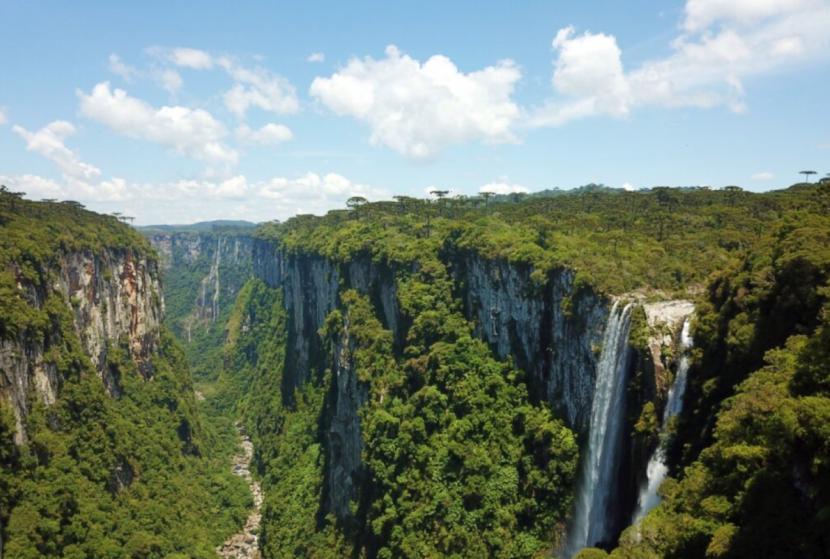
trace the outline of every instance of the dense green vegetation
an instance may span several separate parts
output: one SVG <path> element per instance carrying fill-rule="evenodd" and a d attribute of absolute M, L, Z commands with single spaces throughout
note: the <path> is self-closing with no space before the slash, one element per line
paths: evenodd
<path fill-rule="evenodd" d="M 237 445 L 232 426 L 226 421 L 204 421 L 195 401 L 188 367 L 178 342 L 166 331 L 159 332 L 160 348 L 150 358 L 152 381 L 145 381 L 123 340 L 109 340 L 106 368 L 119 381 L 119 398 L 111 397 L 85 351 L 74 325 L 71 305 L 51 287 L 62 253 L 78 250 L 128 252 L 154 257 L 142 236 L 108 216 L 100 216 L 72 204 L 34 203 L 3 192 L 0 205 L 0 342 L 30 344 L 48 342 L 44 361 L 54 365 L 60 385 L 57 401 L 46 407 L 35 394 L 26 394 L 31 410 L 25 420 L 27 442 L 18 447 L 13 441 L 16 429 L 8 394 L 0 394 L 0 532 L 3 542 L 3 556 L 9 559 L 70 558 L 179 559 L 216 557 L 215 547 L 242 523 L 252 502 L 244 481 L 230 473 L 228 462 Z M 41 306 L 31 306 L 17 287 L 17 280 L 42 288 L 46 296 Z"/>
<path fill-rule="evenodd" d="M 540 286 L 558 266 L 576 269 L 578 284 L 603 293 L 642 292 L 646 297 L 689 296 L 698 300 L 694 360 L 685 411 L 673 427 L 670 454 L 676 477 L 664 485 L 665 501 L 637 528 L 625 533 L 615 557 L 813 557 L 826 555 L 828 530 L 827 455 L 828 374 L 826 317 L 830 271 L 830 187 L 797 185 L 785 191 L 753 195 L 733 186 L 722 190 L 661 188 L 631 193 L 589 189 L 579 195 L 493 201 L 460 198 L 429 201 L 401 198 L 394 202 L 351 201 L 349 211 L 331 212 L 325 217 L 299 216 L 286 223 L 261 226 L 256 234 L 293 254 L 320 254 L 340 263 L 367 256 L 395 271 L 400 305 L 408 319 L 405 346 L 399 350 L 374 331 L 363 380 L 385 395 L 401 387 L 400 405 L 373 397 L 363 413 L 365 456 L 375 501 L 355 503 L 369 557 L 516 556 L 540 551 L 557 538 L 551 530 L 567 513 L 564 493 L 548 501 L 518 482 L 539 511 L 560 516 L 540 521 L 521 509 L 525 504 L 492 496 L 487 482 L 470 482 L 461 466 L 462 495 L 476 503 L 496 503 L 509 520 L 511 539 L 499 540 L 499 524 L 475 523 L 483 517 L 465 507 L 461 516 L 452 508 L 453 478 L 435 464 L 444 456 L 475 462 L 477 438 L 466 433 L 470 447 L 456 447 L 457 422 L 437 419 L 453 413 L 457 387 L 454 364 L 483 383 L 498 376 L 509 386 L 477 416 L 475 408 L 467 408 L 454 419 L 499 426 L 501 406 L 508 404 L 519 418 L 525 405 L 520 375 L 508 367 L 490 377 L 485 361 L 492 359 L 469 338 L 448 273 L 457 255 L 468 251 L 528 267 Z M 352 311 L 380 317 L 368 301 L 352 292 L 341 292 L 341 313 L 348 313 L 351 327 L 372 329 L 372 320 L 351 320 Z M 291 545 L 324 540 L 329 547 L 353 541 L 349 530 L 324 532 L 318 519 L 314 533 L 292 532 Z M 314 470 L 303 485 L 298 507 L 319 510 L 323 470 Z M 653 435 L 659 422 L 649 401 L 640 412 L 632 436 Z M 321 461 L 313 418 L 325 415 L 317 408 L 310 409 L 302 447 Z M 317 543 L 310 548 L 268 548 L 272 557 L 291 549 L 299 556 L 322 556 Z M 546 466 L 565 467 L 570 450 L 559 446 Z M 488 452 L 491 468 L 510 452 L 506 444 Z M 474 527 L 471 534 L 452 523 L 460 517 Z M 401 434 L 408 445 L 424 452 L 400 452 Z M 305 404 L 325 406 L 306 390 Z M 327 335 L 343 321 L 333 315 Z M 582 556 L 605 556 L 605 552 L 591 549 Z M 332 381 L 323 375 L 317 380 L 321 387 Z M 498 441 L 498 426 L 487 432 Z M 643 336 L 635 327 L 635 343 Z"/>
<path fill-rule="evenodd" d="M 323 217 L 299 216 L 283 224 L 267 224 L 256 230 L 259 236 L 275 240 L 292 249 L 340 257 L 365 251 L 375 258 L 400 265 L 416 261 L 421 253 L 439 250 L 474 250 L 486 257 L 532 266 L 539 281 L 544 282 L 547 272 L 562 265 L 577 271 L 581 282 L 605 293 L 620 294 L 643 288 L 679 292 L 702 287 L 710 274 L 737 262 L 756 244 L 763 243 L 780 219 L 805 207 L 814 211 L 830 197 L 828 189 L 798 185 L 789 190 L 756 195 L 734 187 L 722 190 L 658 188 L 639 192 L 587 190 L 584 194 L 501 202 L 461 197 L 432 201 L 400 197 L 398 202 L 359 203 L 352 211 L 334 211 Z"/>
<path fill-rule="evenodd" d="M 234 444 L 231 420 L 241 416 L 255 445 L 255 461 L 265 492 L 260 544 L 264 557 L 477 558 L 550 557 L 561 541 L 572 505 L 579 439 L 529 389 L 527 376 L 473 335 L 474 326 L 464 315 L 458 261 L 469 253 L 519 266 L 541 288 L 558 268 L 575 269 L 577 288 L 605 295 L 636 292 L 644 298 L 687 297 L 696 299 L 695 340 L 684 411 L 669 428 L 668 454 L 673 476 L 662 486 L 663 503 L 623 535 L 610 556 L 629 559 L 672 558 L 826 557 L 830 548 L 830 230 L 830 185 L 797 185 L 785 191 L 754 195 L 732 186 L 722 190 L 657 188 L 636 193 L 589 187 L 572 194 L 421 200 L 399 197 L 393 202 L 350 201 L 349 209 L 259 226 L 254 235 L 295 259 L 321 255 L 341 269 L 336 309 L 326 319 L 307 382 L 298 386 L 294 324 L 280 290 L 250 278 L 232 302 L 223 300 L 216 322 L 192 333 L 186 356 L 202 377 L 208 401 L 197 411 L 181 349 L 167 334 L 154 364 L 154 382 L 141 382 L 126 351 L 113 344 L 109 360 L 127 381 L 123 399 L 110 399 L 66 325 L 65 346 L 56 354 L 65 383 L 58 404 L 33 409 L 30 444 L 17 448 L 9 441 L 14 427 L 8 406 L 0 408 L 0 513 L 8 557 L 181 557 L 210 557 L 218 540 L 240 522 L 250 504 L 240 481 L 229 479 L 224 463 Z M 146 252 L 144 241 L 111 218 L 90 214 L 72 205 L 40 204 L 5 198 L 0 220 L 14 234 L 0 248 L 0 337 L 46 331 L 65 319 L 67 304 L 55 296 L 39 311 L 20 302 L 9 266 L 17 265 L 37 279 L 62 245 L 52 238 L 66 229 L 28 233 L 54 212 L 51 222 L 73 221 L 69 248 L 111 246 Z M 347 361 L 368 398 L 359 415 L 364 450 L 350 515 L 337 519 L 328 506 L 329 438 L 337 388 L 334 352 Z M 393 276 L 401 333 L 393 340 L 376 294 L 353 290 L 346 267 L 360 258 L 370 260 Z M 211 262 L 197 261 L 166 275 L 166 301 L 179 341 Z M 658 443 L 659 400 L 629 411 L 633 439 L 644 448 Z M 651 334 L 642 311 L 634 311 L 631 344 L 642 353 Z M 630 382 L 629 393 L 643 394 L 647 383 L 640 370 Z M 607 550 L 584 550 L 579 559 L 607 557 Z M 132 480 L 127 488 L 112 472 L 128 469 Z M 247 268 L 231 278 L 240 284 L 252 272 Z"/>
<path fill-rule="evenodd" d="M 759 243 L 739 263 L 714 275 L 700 305 L 695 326 L 695 364 L 691 370 L 686 411 L 679 420 L 674 444 L 675 464 L 686 466 L 663 487 L 664 503 L 644 520 L 640 531 L 629 529 L 613 557 L 827 557 L 830 540 L 830 368 L 830 218 L 810 211 L 821 207 L 790 213 L 778 222 L 763 243 Z"/>
<path fill-rule="evenodd" d="M 210 230 L 193 233 L 173 231 L 168 238 L 176 238 L 172 251 L 169 273 L 165 273 L 163 279 L 167 325 L 182 343 L 196 382 L 215 380 L 222 367 L 222 351 L 225 335 L 225 327 L 229 319 L 240 288 L 253 274 L 250 259 L 250 248 L 241 249 L 242 256 L 236 261 L 228 261 L 227 253 L 224 260 L 220 259 L 217 270 L 219 283 L 218 314 L 214 317 L 212 313 L 212 291 L 211 270 L 215 265 L 215 253 L 221 241 L 225 247 L 223 253 L 231 252 L 228 248 L 236 242 L 250 243 L 250 228 L 216 227 Z M 200 252 L 194 259 L 185 247 L 187 243 L 198 244 Z M 202 301 L 204 281 L 210 283 L 207 300 Z"/>
<path fill-rule="evenodd" d="M 564 531 L 564 520 L 572 499 L 572 484 L 576 469 L 577 449 L 574 435 L 544 407 L 530 404 L 520 371 L 495 360 L 485 344 L 472 338 L 470 325 L 462 318 L 452 297 L 452 281 L 440 261 L 424 258 L 420 271 L 402 279 L 400 299 L 412 325 L 403 354 L 394 354 L 391 332 L 383 328 L 368 298 L 350 289 L 341 293 L 342 309 L 331 313 L 322 334 L 334 344 L 345 331 L 356 347 L 351 357 L 357 379 L 368 385 L 369 403 L 362 413 L 366 474 L 350 520 L 338 524 L 322 503 L 326 454 L 325 426 L 329 420 L 328 399 L 334 381 L 330 367 L 322 369 L 290 399 L 280 391 L 286 371 L 287 327 L 280 293 L 255 280 L 244 289 L 229 327 L 230 366 L 220 380 L 224 393 L 237 402 L 255 436 L 259 466 L 264 475 L 266 497 L 262 535 L 263 552 L 269 557 L 328 557 L 355 553 L 381 557 L 531 557 L 550 548 Z"/>

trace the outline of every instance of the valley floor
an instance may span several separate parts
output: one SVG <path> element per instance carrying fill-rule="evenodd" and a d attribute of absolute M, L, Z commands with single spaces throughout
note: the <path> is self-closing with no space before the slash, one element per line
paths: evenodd
<path fill-rule="evenodd" d="M 259 559 L 260 555 L 258 549 L 258 535 L 261 518 L 260 510 L 263 498 L 261 486 L 259 482 L 253 480 L 250 470 L 253 453 L 253 445 L 246 433 L 242 424 L 238 422 L 237 427 L 241 441 L 242 453 L 234 456 L 232 460 L 233 473 L 245 479 L 249 486 L 254 500 L 254 506 L 246 522 L 240 531 L 232 536 L 221 546 L 217 548 L 217 552 L 225 559 Z"/>

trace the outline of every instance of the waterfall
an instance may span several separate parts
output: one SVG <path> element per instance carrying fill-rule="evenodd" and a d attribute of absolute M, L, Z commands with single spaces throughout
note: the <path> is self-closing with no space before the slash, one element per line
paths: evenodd
<path fill-rule="evenodd" d="M 625 416 L 625 388 L 630 360 L 629 337 L 631 304 L 626 305 L 621 312 L 617 301 L 611 310 L 604 333 L 602 349 L 597 369 L 588 438 L 584 447 L 576 489 L 574 515 L 563 551 L 566 557 L 573 557 L 583 548 L 609 541 L 614 535 L 611 531 L 614 527 L 616 485 Z"/>
<path fill-rule="evenodd" d="M 211 276 L 215 275 L 215 287 L 212 304 L 212 322 L 215 323 L 219 310 L 220 281 L 219 272 L 219 268 L 221 260 L 222 243 L 223 237 L 220 236 L 218 240 L 215 263 L 211 271 Z"/>
<path fill-rule="evenodd" d="M 661 439 L 665 437 L 670 419 L 682 411 L 684 393 L 686 388 L 689 365 L 689 359 L 685 352 L 692 346 L 693 341 L 690 335 L 690 321 L 688 317 L 683 325 L 679 347 L 681 355 L 676 377 L 669 391 L 668 398 L 663 415 L 661 427 Z M 660 498 L 657 492 L 665 478 L 668 470 L 665 460 L 665 451 L 661 443 L 653 454 L 647 466 L 647 481 L 640 490 L 638 505 L 631 524 L 636 524 L 653 508 L 659 504 Z"/>

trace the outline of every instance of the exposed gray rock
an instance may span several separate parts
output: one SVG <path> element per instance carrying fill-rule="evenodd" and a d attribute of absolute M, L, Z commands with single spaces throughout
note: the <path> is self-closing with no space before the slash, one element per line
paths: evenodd
<path fill-rule="evenodd" d="M 256 559 L 260 558 L 259 547 L 259 528 L 261 521 L 261 508 L 263 500 L 263 494 L 260 483 L 251 477 L 251 462 L 253 455 L 253 445 L 244 430 L 241 424 L 236 424 L 241 440 L 242 453 L 234 456 L 232 460 L 233 473 L 245 479 L 252 493 L 254 503 L 254 507 L 240 532 L 233 535 L 225 541 L 223 545 L 216 548 L 217 553 L 224 559 Z"/>
<path fill-rule="evenodd" d="M 328 458 L 329 462 L 328 475 L 328 507 L 340 520 L 351 517 L 350 502 L 357 498 L 362 467 L 363 440 L 359 412 L 368 400 L 368 387 L 358 379 L 352 358 L 355 349 L 354 342 L 349 333 L 349 319 L 348 312 L 344 312 L 343 330 L 333 345 L 333 372 L 336 384 L 336 398 L 328 434 Z"/>
<path fill-rule="evenodd" d="M 590 291 L 575 292 L 573 271 L 561 269 L 553 272 L 545 286 L 534 285 L 530 278 L 534 270 L 500 261 L 486 261 L 473 254 L 467 254 L 456 269 L 457 281 L 466 280 L 466 306 L 469 319 L 474 322 L 476 334 L 494 347 L 501 358 L 512 357 L 518 366 L 529 373 L 532 385 L 540 396 L 563 415 L 569 425 L 583 431 L 587 428 L 596 374 L 596 351 L 601 341 L 610 302 L 599 298 Z"/>
<path fill-rule="evenodd" d="M 200 288 L 194 302 L 194 311 L 186 322 L 185 328 L 189 331 L 195 322 L 215 323 L 220 311 L 220 297 L 228 302 L 250 276 L 231 272 L 247 268 L 253 256 L 254 239 L 249 235 L 211 233 L 175 233 L 163 234 L 159 233 L 147 235 L 147 239 L 159 254 L 163 270 L 168 273 L 173 268 L 202 266 L 205 274 L 202 278 Z"/>
<path fill-rule="evenodd" d="M 19 270 L 11 269 L 16 276 L 19 296 L 34 308 L 42 308 L 51 293 L 58 293 L 72 312 L 74 328 L 85 351 L 112 396 L 120 397 L 120 388 L 106 366 L 108 345 L 126 340 L 131 354 L 145 378 L 152 376 L 150 356 L 158 347 L 160 326 L 163 314 L 163 304 L 156 261 L 128 251 L 103 250 L 99 254 L 88 251 L 63 252 L 43 277 L 52 278 L 49 285 L 37 285 L 24 279 Z M 0 395 L 12 404 L 17 425 L 15 440 L 18 445 L 27 441 L 25 420 L 29 412 L 29 396 L 33 397 L 49 406 L 57 400 L 60 386 L 56 365 L 49 356 L 51 348 L 61 348 L 60 331 L 52 330 L 43 337 L 26 334 L 0 340 Z"/>

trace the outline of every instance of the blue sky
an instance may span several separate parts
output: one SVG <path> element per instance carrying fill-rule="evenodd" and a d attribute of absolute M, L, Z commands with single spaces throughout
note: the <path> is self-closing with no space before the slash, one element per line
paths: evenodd
<path fill-rule="evenodd" d="M 800 169 L 830 172 L 830 0 L 543 1 L 509 2 L 164 2 L 0 2 L 0 182 L 33 198 L 75 199 L 98 211 L 120 211 L 136 217 L 138 223 L 184 223 L 207 219 L 284 219 L 296 213 L 319 213 L 341 206 L 351 194 L 381 199 L 397 193 L 424 197 L 430 187 L 471 195 L 484 189 L 502 192 L 574 187 L 590 182 L 638 188 L 660 185 L 739 185 L 751 190 L 779 189 L 797 181 Z"/>

